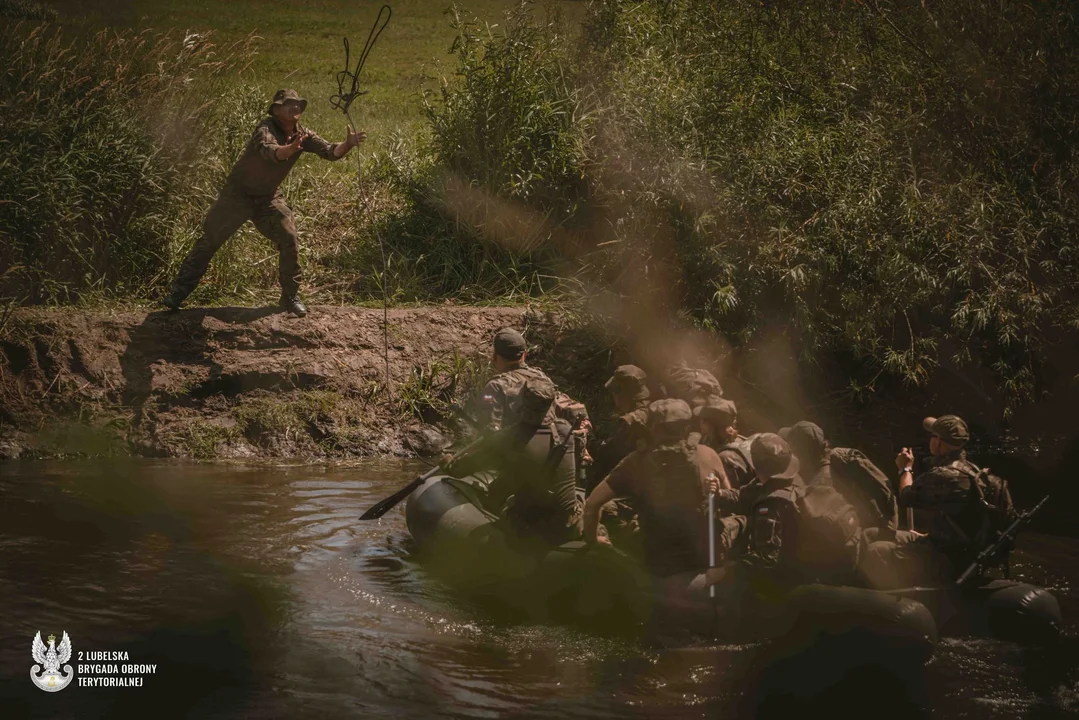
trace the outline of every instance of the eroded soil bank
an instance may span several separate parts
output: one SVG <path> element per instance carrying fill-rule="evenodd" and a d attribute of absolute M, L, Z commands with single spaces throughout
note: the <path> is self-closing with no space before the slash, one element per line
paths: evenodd
<path fill-rule="evenodd" d="M 551 318 L 519 308 L 442 307 L 390 310 L 385 347 L 382 310 L 348 307 L 315 307 L 307 318 L 293 318 L 272 308 L 202 308 L 172 314 L 157 312 L 22 309 L 7 324 L 0 343 L 0 458 L 113 453 L 176 457 L 334 457 L 436 453 L 456 401 L 483 376 L 492 333 L 501 326 L 528 327 L 533 334 L 552 331 Z"/>

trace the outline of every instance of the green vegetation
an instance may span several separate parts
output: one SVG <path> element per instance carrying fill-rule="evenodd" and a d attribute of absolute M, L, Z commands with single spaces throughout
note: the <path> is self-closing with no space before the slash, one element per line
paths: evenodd
<path fill-rule="evenodd" d="M 509 26 L 509 36 L 482 39 L 483 52 L 459 49 L 461 77 L 431 114 L 438 161 L 461 185 L 482 188 L 499 199 L 484 216 L 525 215 L 572 264 L 585 287 L 618 292 L 623 318 L 648 333 L 636 319 L 681 314 L 742 344 L 776 327 L 791 334 L 805 362 L 833 365 L 846 375 L 854 398 L 903 384 L 924 385 L 943 367 L 992 380 L 1005 413 L 1051 386 L 1040 383 L 1045 349 L 1079 327 L 1076 183 L 1076 6 L 1054 1 L 1030 6 L 899 2 L 612 2 L 594 4 L 580 55 L 557 50 L 559 39 L 528 21 Z M 493 159 L 482 156 L 473 129 L 478 125 L 500 150 Z M 526 137 L 537 157 L 521 156 L 503 137 Z M 513 156 L 516 175 L 501 162 Z"/>
<path fill-rule="evenodd" d="M 1045 390 L 1041 359 L 1048 348 L 1079 331 L 1076 167 L 1078 9 L 1062 0 L 1032 4 L 888 0 L 797 2 L 662 0 L 593 2 L 583 28 L 534 7 L 514 11 L 497 29 L 459 9 L 443 17 L 418 0 L 400 3 L 372 59 L 363 125 L 375 134 L 364 160 L 362 201 L 357 208 L 355 164 L 303 161 L 284 189 L 300 220 L 311 300 L 327 302 L 422 301 L 450 297 L 472 302 L 541 297 L 616 298 L 626 321 L 681 315 L 742 345 L 777 327 L 792 335 L 804 361 L 840 371 L 853 398 L 930 381 L 943 367 L 993 381 L 1007 410 Z M 244 43 L 210 57 L 205 38 L 104 34 L 70 51 L 47 30 L 21 25 L 0 34 L 0 48 L 22 71 L 7 74 L 0 105 L 12 125 L 0 142 L 0 296 L 32 302 L 65 302 L 92 297 L 147 299 L 162 287 L 198 231 L 198 222 L 272 87 L 293 84 L 311 96 L 310 124 L 333 139 L 342 120 L 328 107 L 343 34 L 360 46 L 374 15 L 335 1 L 277 8 L 250 0 L 218 4 L 134 2 L 125 17 L 112 17 L 105 1 L 81 4 L 85 24 L 215 27 L 227 45 L 257 29 L 263 37 L 256 57 Z M 194 301 L 248 303 L 273 297 L 275 259 L 269 245 L 248 228 L 218 258 Z M 452 40 L 454 75 L 435 85 L 428 74 L 444 70 Z M 485 21 L 507 5 L 475 3 Z M 419 377 L 414 395 L 431 396 L 430 378 Z M 223 99 L 201 107 L 192 97 Z"/>
<path fill-rule="evenodd" d="M 451 358 L 428 363 L 424 366 L 414 366 L 409 380 L 396 388 L 395 400 L 400 410 L 410 416 L 428 423 L 433 423 L 448 419 L 481 385 L 484 371 L 473 361 L 455 353 Z"/>

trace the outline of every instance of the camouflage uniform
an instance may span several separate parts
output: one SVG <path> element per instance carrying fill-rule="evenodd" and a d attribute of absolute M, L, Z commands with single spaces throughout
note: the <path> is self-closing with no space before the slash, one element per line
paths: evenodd
<path fill-rule="evenodd" d="M 478 425 L 485 434 L 492 435 L 503 429 L 517 425 L 530 428 L 521 439 L 523 447 L 510 447 L 505 443 L 489 452 L 477 452 L 471 458 L 453 463 L 450 470 L 457 475 L 471 474 L 483 469 L 497 470 L 497 477 L 488 488 L 489 508 L 498 511 L 518 540 L 540 539 L 547 544 L 557 545 L 580 537 L 581 506 L 576 494 L 576 466 L 572 450 L 567 451 L 556 468 L 547 467 L 547 459 L 560 443 L 574 443 L 570 422 L 559 416 L 557 409 L 558 394 L 552 381 L 539 369 L 523 365 L 494 376 L 483 388 L 479 400 Z M 538 404 L 529 397 L 545 397 Z"/>
<path fill-rule="evenodd" d="M 735 440 L 724 443 L 719 439 L 711 438 L 705 443 L 717 452 L 722 461 L 728 479 L 733 489 L 743 487 L 754 480 L 755 474 L 749 455 L 750 440 L 739 434 Z M 694 408 L 694 415 L 701 421 L 707 422 L 718 431 L 722 431 L 733 426 L 737 419 L 737 408 L 734 402 L 712 395 L 701 406 Z"/>
<path fill-rule="evenodd" d="M 898 501 L 900 508 L 912 508 L 931 512 L 930 527 L 927 536 L 908 542 L 874 542 L 869 547 L 863 569 L 873 586 L 882 589 L 920 585 L 939 585 L 950 581 L 969 564 L 978 551 L 973 542 L 982 526 L 985 514 L 971 500 L 971 484 L 979 469 L 967 460 L 963 449 L 947 455 L 929 458 L 930 468 L 918 476 L 899 493 Z"/>
<path fill-rule="evenodd" d="M 642 400 L 638 408 L 619 417 L 611 435 L 599 444 L 594 454 L 594 462 L 592 467 L 594 484 L 598 484 L 624 458 L 637 449 L 638 441 L 644 438 L 647 419 L 647 400 Z"/>
<path fill-rule="evenodd" d="M 756 476 L 751 460 L 743 452 L 744 446 L 748 446 L 752 439 L 739 435 L 735 441 L 715 448 L 722 461 L 728 479 L 733 489 L 743 487 L 753 482 Z"/>
<path fill-rule="evenodd" d="M 784 441 L 775 434 L 761 434 L 753 444 L 753 463 L 760 476 L 737 490 L 721 490 L 717 495 L 717 503 L 745 518 L 744 537 L 728 540 L 732 545 L 740 544 L 745 551 L 736 558 L 728 575 L 717 588 L 717 594 L 723 603 L 741 603 L 746 593 L 758 596 L 772 596 L 786 591 L 802 580 L 794 554 L 798 526 L 797 493 L 805 487 L 798 473 L 798 464 Z"/>
<path fill-rule="evenodd" d="M 206 271 L 214 254 L 246 221 L 251 220 L 260 233 L 275 244 L 279 254 L 279 279 L 283 296 L 291 298 L 296 296 L 302 276 L 298 258 L 297 233 L 292 213 L 278 188 L 304 151 L 333 162 L 339 159 L 335 153 L 338 143 L 330 143 L 298 124 L 293 135 L 288 135 L 276 118 L 272 116 L 259 123 L 205 219 L 202 234 L 186 257 L 172 286 L 172 295 L 180 301 L 193 291 Z M 280 161 L 275 154 L 278 147 L 288 145 L 299 133 L 310 133 L 302 145 L 302 152 Z M 275 96 L 275 105 L 279 98 L 302 100 L 290 90 Z"/>

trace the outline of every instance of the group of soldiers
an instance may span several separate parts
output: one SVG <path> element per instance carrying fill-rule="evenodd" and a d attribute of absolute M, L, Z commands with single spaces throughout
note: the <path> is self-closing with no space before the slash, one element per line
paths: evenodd
<path fill-rule="evenodd" d="M 660 383 L 650 383 L 645 371 L 631 364 L 618 367 L 606 384 L 618 418 L 611 434 L 597 443 L 584 405 L 561 393 L 542 371 L 526 363 L 527 342 L 519 331 L 506 327 L 494 335 L 492 361 L 496 373 L 479 394 L 476 420 L 485 439 L 476 452 L 443 458 L 446 472 L 460 476 L 486 470 L 496 471 L 487 496 L 488 509 L 498 513 L 511 537 L 544 548 L 574 540 L 612 545 L 639 554 L 653 575 L 697 593 L 715 584 L 720 597 L 732 598 L 742 593 L 782 593 L 806 582 L 861 585 L 881 589 L 941 585 L 959 575 L 1013 511 L 1005 482 L 972 464 L 964 450 L 970 438 L 967 424 L 957 415 L 924 418 L 923 429 L 931 436 L 924 471 L 915 476 L 913 451 L 906 447 L 896 457 L 897 478 L 891 479 L 855 448 L 832 448 L 820 426 L 808 421 L 745 438 L 738 430 L 738 410 L 711 373 L 679 363 L 668 369 Z M 900 507 L 928 511 L 927 534 L 897 528 Z M 592 470 L 582 482 L 581 466 Z M 583 503 L 577 486 L 588 493 Z"/>
<path fill-rule="evenodd" d="M 806 581 L 862 582 L 877 588 L 943 583 L 954 577 L 1013 511 L 1005 482 L 971 464 L 963 451 L 970 437 L 966 422 L 954 415 L 924 419 L 924 428 L 931 436 L 927 470 L 914 478 L 914 454 L 906 447 L 895 460 L 899 476 L 895 485 L 858 450 L 831 448 L 820 426 L 806 420 L 772 433 L 743 437 L 737 427 L 738 410 L 711 373 L 678 363 L 656 384 L 666 396 L 653 400 L 653 385 L 641 367 L 621 365 L 606 384 L 619 418 L 611 436 L 589 444 L 591 425 L 585 407 L 559 391 L 542 371 L 526 364 L 526 342 L 520 333 L 508 327 L 495 334 L 492 361 L 496 375 L 483 389 L 478 408 L 480 430 L 486 439 L 477 450 L 459 458 L 446 458 L 448 471 L 461 475 L 488 469 L 498 471 L 486 497 L 514 537 L 543 546 L 579 539 L 614 544 L 641 553 L 655 575 L 675 578 L 691 574 L 693 588 L 717 584 L 780 588 Z M 367 138 L 350 127 L 343 142 L 329 143 L 299 123 L 308 102 L 291 89 L 277 91 L 205 219 L 204 231 L 184 261 L 162 305 L 176 312 L 199 282 L 217 249 L 248 219 L 278 248 L 282 309 L 300 317 L 308 313 L 298 294 L 301 279 L 295 223 L 279 187 L 304 151 L 335 162 Z M 897 529 L 897 506 L 930 511 L 931 525 L 926 535 Z M 577 486 L 589 491 L 582 504 Z M 722 564 L 711 564 L 712 554 L 724 559 Z M 709 526 L 718 540 L 708 544 Z M 582 483 L 581 468 L 592 470 Z"/>

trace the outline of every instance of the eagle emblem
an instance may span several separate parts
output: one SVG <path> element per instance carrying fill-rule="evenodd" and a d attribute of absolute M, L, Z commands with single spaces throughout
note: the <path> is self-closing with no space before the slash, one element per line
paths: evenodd
<path fill-rule="evenodd" d="M 31 668 L 30 675 L 34 684 L 44 691 L 55 692 L 63 689 L 69 684 L 74 676 L 74 671 L 70 665 L 64 665 L 71 658 L 72 648 L 70 639 L 65 630 L 59 646 L 55 645 L 56 636 L 49 634 L 48 639 L 48 646 L 43 642 L 39 631 L 35 636 L 32 645 L 32 656 L 36 664 Z M 63 674 L 59 670 L 63 664 Z"/>

